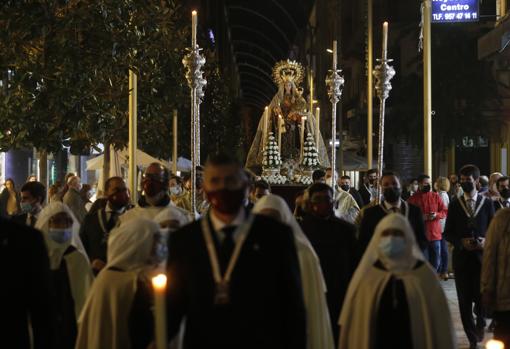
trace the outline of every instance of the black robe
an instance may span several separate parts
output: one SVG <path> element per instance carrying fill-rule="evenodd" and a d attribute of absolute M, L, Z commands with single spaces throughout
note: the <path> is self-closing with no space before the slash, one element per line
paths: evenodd
<path fill-rule="evenodd" d="M 186 317 L 186 330 L 184 336 L 184 349 L 218 348 L 227 349 L 278 349 L 304 349 L 306 345 L 306 318 L 303 300 L 299 267 L 293 234 L 289 227 L 264 216 L 256 216 L 251 229 L 242 248 L 237 264 L 232 274 L 230 290 L 230 303 L 226 305 L 214 305 L 215 288 L 208 254 L 202 231 L 201 220 L 194 222 L 171 234 L 169 238 L 169 245 L 167 302 L 168 310 L 168 335 L 171 340 L 179 330 L 181 321 Z"/>
<path fill-rule="evenodd" d="M 345 295 L 351 278 L 356 265 L 356 240 L 355 236 L 356 230 L 355 226 L 345 221 L 333 216 L 327 219 L 322 219 L 312 215 L 306 215 L 300 224 L 305 234 L 310 241 L 319 259 L 324 278 L 326 283 L 327 289 L 326 296 L 335 344 L 338 342 L 339 333 L 338 320 Z"/>
<path fill-rule="evenodd" d="M 397 349 L 412 349 L 413 347 L 409 306 L 404 285 L 402 281 L 392 276 L 388 282 L 384 290 L 380 300 L 376 320 L 375 349 L 384 349 L 388 348 Z M 377 261 L 374 266 L 385 271 L 385 268 L 381 262 Z M 413 269 L 417 269 L 424 263 L 419 260 Z"/>

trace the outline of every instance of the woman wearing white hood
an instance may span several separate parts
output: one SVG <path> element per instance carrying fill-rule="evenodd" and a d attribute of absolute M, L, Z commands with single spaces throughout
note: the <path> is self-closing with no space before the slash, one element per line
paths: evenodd
<path fill-rule="evenodd" d="M 411 227 L 405 217 L 399 214 L 389 214 L 377 226 L 373 237 L 353 277 L 345 298 L 339 322 L 341 331 L 339 345 L 339 349 L 372 349 L 376 348 L 413 349 L 451 349 L 457 347 L 448 306 L 446 298 L 439 284 L 436 274 L 427 263 L 417 244 Z"/>
<path fill-rule="evenodd" d="M 334 344 L 329 315 L 325 296 L 326 290 L 325 283 L 320 266 L 319 260 L 306 236 L 304 234 L 300 226 L 294 217 L 287 204 L 281 197 L 270 194 L 259 199 L 255 205 L 252 212 L 255 214 L 267 215 L 291 227 L 294 234 L 295 243 L 300 266 L 303 294 L 307 317 L 307 349 L 327 349 L 334 348 Z"/>
<path fill-rule="evenodd" d="M 153 221 L 142 218 L 133 218 L 129 223 L 115 228 L 115 234 L 111 234 L 108 243 L 108 263 L 95 280 L 79 320 L 79 330 L 76 349 L 104 348 L 113 349 L 119 349 L 146 348 L 153 339 L 153 318 L 151 310 L 152 294 L 150 279 L 157 265 L 166 258 L 167 248 L 161 238 L 159 225 Z"/>
<path fill-rule="evenodd" d="M 47 245 L 54 287 L 56 294 L 57 313 L 60 343 L 62 348 L 73 348 L 77 333 L 77 319 L 84 304 L 93 279 L 93 275 L 87 255 L 78 234 L 80 226 L 70 209 L 61 202 L 52 202 L 42 210 L 35 226 L 43 233 Z"/>

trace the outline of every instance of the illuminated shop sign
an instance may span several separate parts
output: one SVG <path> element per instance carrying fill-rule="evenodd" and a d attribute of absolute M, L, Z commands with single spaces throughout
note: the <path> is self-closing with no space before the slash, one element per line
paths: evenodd
<path fill-rule="evenodd" d="M 432 16 L 431 21 L 434 23 L 443 23 L 466 22 L 474 22 L 478 21 L 479 15 L 479 0 L 432 0 Z"/>

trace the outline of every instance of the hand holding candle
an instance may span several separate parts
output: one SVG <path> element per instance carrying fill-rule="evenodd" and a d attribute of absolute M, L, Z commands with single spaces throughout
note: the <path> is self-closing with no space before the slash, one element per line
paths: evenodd
<path fill-rule="evenodd" d="M 155 339 L 157 349 L 167 349 L 168 345 L 167 343 L 166 310 L 166 304 L 165 300 L 166 294 L 167 278 L 165 274 L 160 274 L 152 278 L 152 283 L 154 291 L 154 296 L 155 306 L 154 310 L 155 322 Z"/>

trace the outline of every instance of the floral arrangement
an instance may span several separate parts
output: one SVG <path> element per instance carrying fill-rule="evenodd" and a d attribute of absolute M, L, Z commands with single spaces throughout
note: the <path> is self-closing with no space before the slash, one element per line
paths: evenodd
<path fill-rule="evenodd" d="M 287 177 L 282 175 L 278 173 L 272 173 L 274 174 L 262 175 L 262 179 L 269 183 L 270 184 L 285 184 L 287 181 Z"/>
<path fill-rule="evenodd" d="M 278 168 L 282 163 L 281 159 L 278 145 L 272 132 L 269 132 L 267 142 L 263 152 L 263 164 L 264 168 Z"/>
<path fill-rule="evenodd" d="M 303 184 L 304 185 L 308 186 L 314 183 L 311 176 L 298 174 L 294 178 L 294 182 Z"/>
<path fill-rule="evenodd" d="M 315 144 L 313 136 L 309 133 L 308 133 L 305 141 L 303 147 L 303 156 L 302 160 L 301 165 L 306 168 L 313 169 L 317 168 L 319 165 L 317 148 Z"/>

